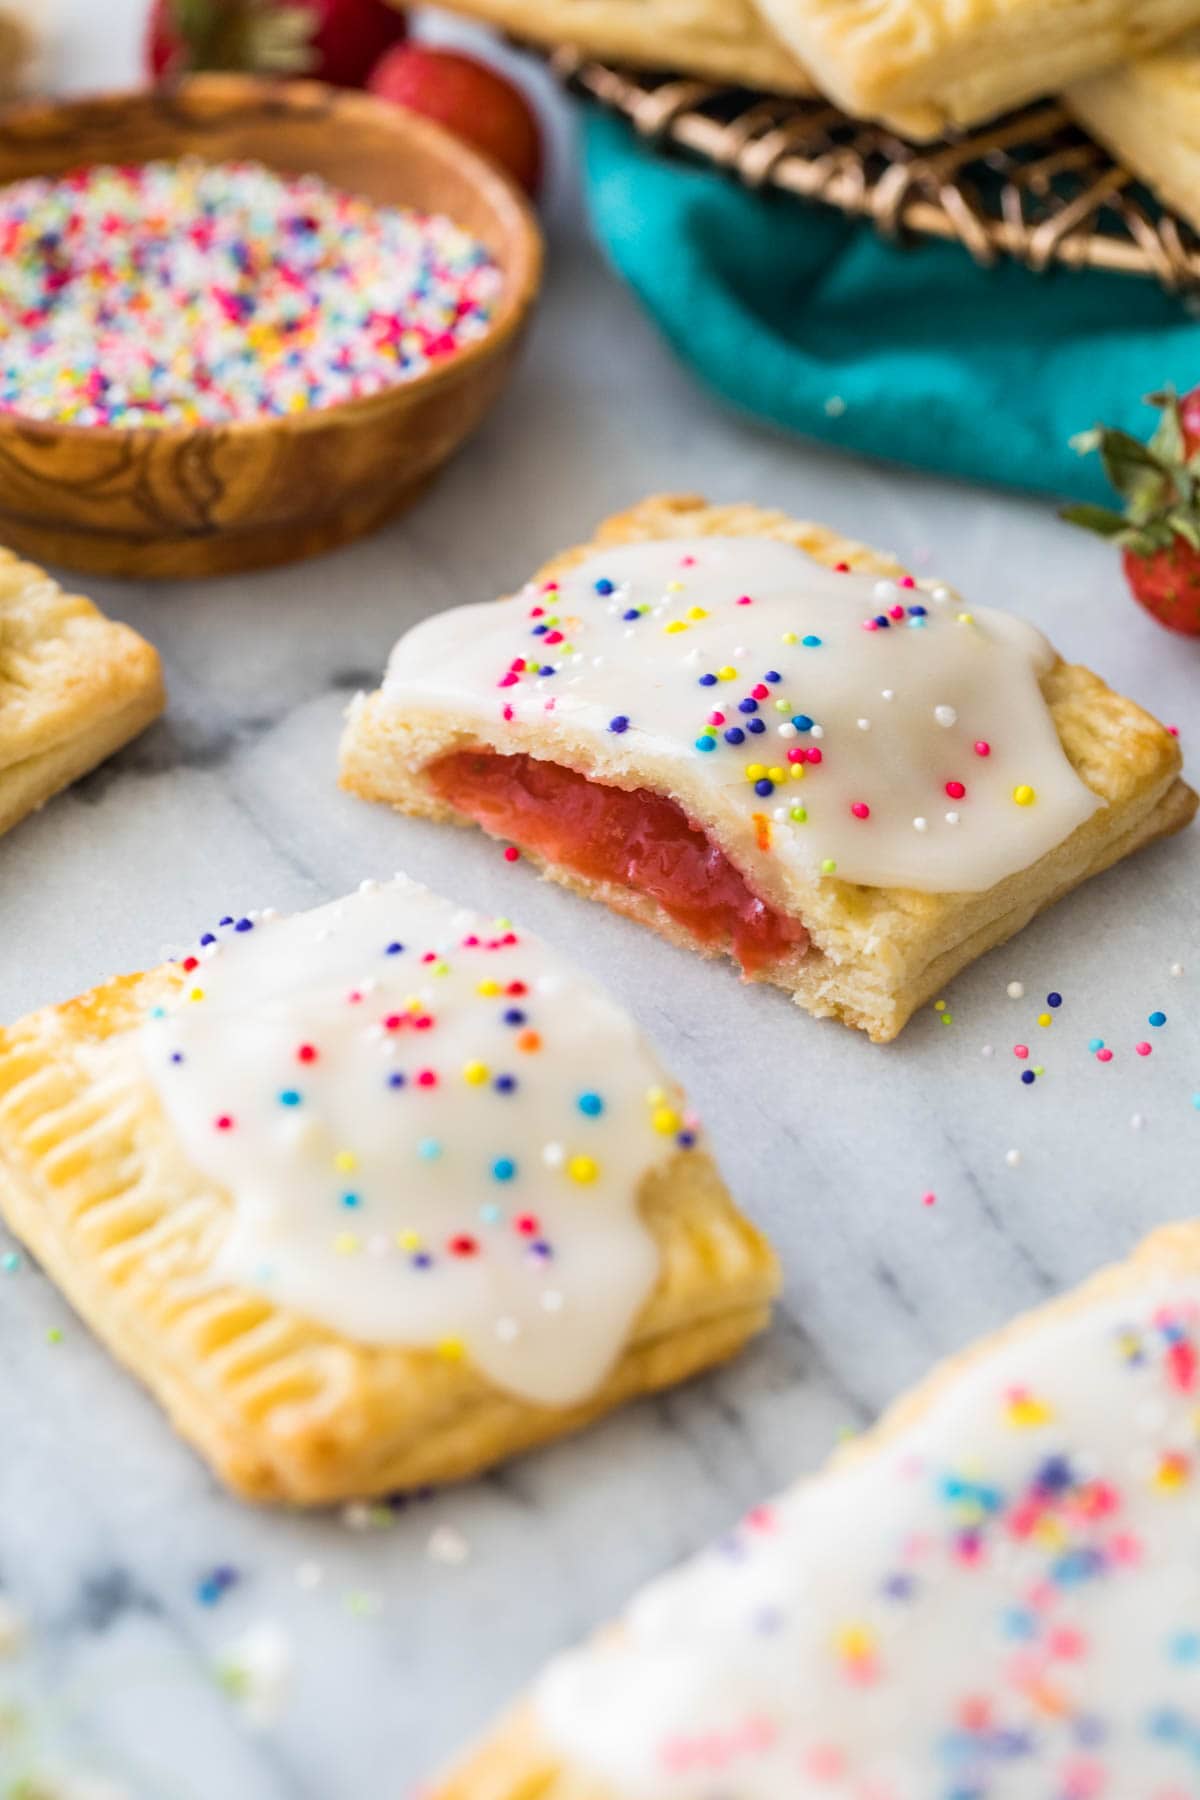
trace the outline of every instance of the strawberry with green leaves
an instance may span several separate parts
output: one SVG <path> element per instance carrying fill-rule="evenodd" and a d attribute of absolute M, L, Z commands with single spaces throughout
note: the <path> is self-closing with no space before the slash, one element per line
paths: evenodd
<path fill-rule="evenodd" d="M 1089 504 L 1065 508 L 1062 517 L 1111 540 L 1122 549 L 1124 572 L 1135 598 L 1161 625 L 1187 636 L 1200 636 L 1200 387 L 1180 398 L 1172 391 L 1149 397 L 1161 410 L 1161 421 L 1148 444 L 1124 432 L 1101 426 L 1075 440 L 1080 451 L 1099 450 L 1109 480 L 1125 502 L 1121 512 Z"/>

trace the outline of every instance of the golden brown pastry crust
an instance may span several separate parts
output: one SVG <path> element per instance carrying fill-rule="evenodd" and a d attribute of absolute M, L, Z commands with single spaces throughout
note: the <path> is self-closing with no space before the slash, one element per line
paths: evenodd
<path fill-rule="evenodd" d="M 787 94 L 812 93 L 812 84 L 799 63 L 761 17 L 750 0 L 451 0 L 452 9 L 484 20 L 520 38 L 552 46 L 567 45 L 589 56 Z"/>
<path fill-rule="evenodd" d="M 357 1344 L 255 1293 L 214 1282 L 209 1270 L 232 1201 L 187 1162 L 141 1064 L 135 1033 L 148 1008 L 181 981 L 176 969 L 115 979 L 68 1003 L 36 1013 L 0 1034 L 0 1212 L 101 1339 L 159 1398 L 176 1426 L 233 1489 L 246 1498 L 312 1504 L 457 1480 L 525 1448 L 572 1431 L 633 1397 L 674 1384 L 733 1353 L 766 1324 L 779 1273 L 768 1244 L 736 1210 L 707 1154 L 683 1152 L 642 1184 L 641 1209 L 661 1251 L 661 1275 L 624 1352 L 598 1393 L 568 1410 L 536 1406 L 501 1392 L 468 1365 L 428 1352 Z"/>
<path fill-rule="evenodd" d="M 1078 1288 L 980 1340 L 938 1365 L 919 1385 L 895 1402 L 874 1427 L 833 1456 L 830 1468 L 876 1453 L 883 1445 L 913 1427 L 960 1378 L 1011 1341 L 1124 1294 L 1134 1295 L 1165 1271 L 1190 1275 L 1200 1271 L 1200 1221 L 1162 1227 L 1143 1242 L 1131 1258 L 1102 1270 Z M 426 1793 L 425 1800 L 626 1800 L 625 1796 L 564 1764 L 541 1735 L 533 1705 L 522 1702 L 503 1720 L 478 1750 Z"/>
<path fill-rule="evenodd" d="M 1070 88 L 1063 98 L 1069 110 L 1128 169 L 1155 190 L 1159 197 L 1200 230 L 1200 30 L 1157 52 L 1115 68 Z"/>
<path fill-rule="evenodd" d="M 1047 905 L 1133 850 L 1188 823 L 1197 798 L 1179 778 L 1179 744 L 1164 727 L 1085 669 L 1058 662 L 1043 681 L 1045 695 L 1067 756 L 1085 783 L 1108 804 L 1040 861 L 982 893 L 938 894 L 860 886 L 827 877 L 811 881 L 779 870 L 774 888 L 760 882 L 763 899 L 803 921 L 813 941 L 808 953 L 757 976 L 782 987 L 807 1011 L 865 1029 L 874 1041 L 886 1042 L 958 971 L 1017 932 Z M 469 824 L 433 792 L 421 772 L 441 755 L 488 739 L 477 727 L 440 712 L 402 714 L 378 693 L 355 705 L 343 744 L 341 780 L 352 791 L 420 816 Z M 747 505 L 711 506 L 695 496 L 659 496 L 605 522 L 592 542 L 552 559 L 535 579 L 549 579 L 604 545 L 696 535 L 767 536 L 795 544 L 821 562 L 881 574 L 900 573 L 895 561 L 819 526 Z M 614 737 L 600 752 L 588 743 L 569 740 L 570 723 L 543 721 L 532 727 L 509 725 L 501 749 L 552 759 L 621 787 L 656 786 L 644 760 Z M 549 878 L 651 925 L 671 940 L 708 955 L 722 953 L 695 939 L 652 902 L 627 889 L 587 879 L 533 857 Z M 723 841 L 724 823 L 713 814 L 702 774 L 685 790 L 677 771 L 664 776 L 670 795 L 737 863 L 737 846 Z"/>
<path fill-rule="evenodd" d="M 918 140 L 937 137 L 952 127 L 971 125 L 1144 53 L 1200 22 L 1200 0 L 759 0 L 765 17 L 822 88 L 848 112 L 884 121 Z"/>
<path fill-rule="evenodd" d="M 43 571 L 0 549 L 0 832 L 5 831 L 134 736 L 162 711 L 164 696 L 157 652 L 129 628 L 106 619 L 88 599 L 66 593 Z"/>

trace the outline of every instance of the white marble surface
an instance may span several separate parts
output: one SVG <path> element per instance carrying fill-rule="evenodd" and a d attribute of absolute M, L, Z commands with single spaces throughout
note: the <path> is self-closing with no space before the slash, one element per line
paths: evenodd
<path fill-rule="evenodd" d="M 428 609 L 492 594 L 617 505 L 667 486 L 777 503 L 882 543 L 987 602 L 1033 612 L 1068 654 L 1088 661 L 1182 728 L 1199 728 L 1200 647 L 1174 642 L 1132 608 L 1110 553 L 1057 523 L 1049 507 L 829 456 L 723 413 L 679 370 L 584 238 L 564 156 L 551 221 L 551 273 L 542 315 L 511 395 L 421 508 L 372 542 L 306 567 L 212 585 L 92 584 L 98 598 L 163 649 L 172 695 L 168 719 L 113 763 L 0 844 L 0 1011 L 6 1018 L 151 959 L 224 909 L 306 905 L 399 866 L 472 904 L 502 904 L 613 982 L 691 1086 L 735 1191 L 781 1246 L 788 1286 L 773 1334 L 731 1369 L 462 1489 L 397 1512 L 384 1529 L 250 1511 L 228 1500 L 33 1268 L 0 1278 L 0 1598 L 28 1618 L 27 1649 L 0 1667 L 0 1697 L 22 1715 L 0 1738 L 0 1792 L 33 1767 L 83 1771 L 140 1800 L 356 1800 L 403 1793 L 510 1695 L 546 1654 L 608 1615 L 637 1582 L 699 1544 L 745 1505 L 807 1466 L 940 1354 L 1130 1247 L 1143 1230 L 1194 1205 L 1200 1141 L 1200 835 L 1159 848 L 1097 882 L 952 985 L 949 1027 L 927 1011 L 891 1049 L 804 1019 L 777 994 L 751 990 L 505 865 L 484 840 L 404 823 L 337 793 L 333 755 L 345 698 L 377 675 L 393 636 Z M 130 70 L 137 1 L 57 0 L 65 19 L 61 74 L 78 86 Z M 293 1670 L 276 1724 L 249 1725 L 214 1679 L 213 1663 L 231 1641 L 262 1625 L 276 1627 Z M 234 1565 L 241 1580 L 214 1608 L 196 1600 L 196 1580 L 216 1564 Z M 1031 1090 L 1020 1086 L 1012 1043 L 1033 1042 L 1047 1073 Z M 1033 1021 L 1049 987 L 1066 997 L 1049 1032 Z M 1107 1069 L 1086 1053 L 1094 1034 L 1117 1052 Z"/>

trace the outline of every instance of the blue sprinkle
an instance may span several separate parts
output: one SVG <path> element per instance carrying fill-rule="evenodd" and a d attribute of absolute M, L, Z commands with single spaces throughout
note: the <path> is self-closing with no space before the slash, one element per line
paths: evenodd
<path fill-rule="evenodd" d="M 814 721 L 809 715 L 803 714 L 798 714 L 793 716 L 791 722 L 797 731 L 806 732 L 812 729 Z"/>
<path fill-rule="evenodd" d="M 238 1572 L 229 1565 L 220 1565 L 204 1576 L 196 1585 L 195 1594 L 197 1601 L 202 1605 L 209 1607 L 216 1605 L 225 1593 L 238 1583 L 239 1577 Z"/>
<path fill-rule="evenodd" d="M 923 617 L 927 616 L 927 609 L 923 606 L 909 606 L 908 612 L 911 617 Z"/>
<path fill-rule="evenodd" d="M 233 916 L 229 915 L 224 915 L 219 921 L 219 927 L 226 927 L 234 924 Z"/>
<path fill-rule="evenodd" d="M 406 1077 L 401 1071 L 394 1071 L 388 1075 L 388 1086 L 393 1089 L 402 1089 L 406 1084 Z"/>
<path fill-rule="evenodd" d="M 278 1097 L 280 1104 L 286 1107 L 295 1107 L 301 1104 L 301 1095 L 297 1090 L 291 1089 L 282 1090 Z"/>
<path fill-rule="evenodd" d="M 401 943 L 397 941 L 393 941 L 386 946 L 385 954 L 392 956 L 403 953 L 405 946 Z"/>
<path fill-rule="evenodd" d="M 176 1065 L 181 1064 L 185 1060 L 182 1052 L 175 1051 L 170 1054 L 170 1062 Z"/>
<path fill-rule="evenodd" d="M 634 622 L 641 616 L 637 608 L 635 607 L 625 611 L 622 616 L 624 621 L 629 622 Z"/>
<path fill-rule="evenodd" d="M 820 647 L 822 643 L 822 639 L 818 636 L 812 634 L 808 634 L 803 637 L 801 641 L 804 647 Z"/>
<path fill-rule="evenodd" d="M 602 596 L 608 596 L 612 594 L 614 590 L 614 584 L 610 579 L 604 578 L 600 578 L 595 581 L 594 585 L 596 593 Z"/>
<path fill-rule="evenodd" d="M 687 1130 L 682 1130 L 677 1135 L 677 1143 L 682 1148 L 689 1148 L 693 1147 L 696 1141 L 696 1135 L 693 1131 Z"/>
<path fill-rule="evenodd" d="M 511 1026 L 519 1026 L 525 1024 L 527 1016 L 524 1011 L 518 1008 L 507 1008 L 501 1017 L 505 1024 Z"/>
<path fill-rule="evenodd" d="M 735 726 L 728 729 L 724 732 L 725 741 L 733 745 L 741 744 L 745 739 L 745 732 L 740 728 Z"/>
<path fill-rule="evenodd" d="M 538 671 L 539 675 L 545 677 L 553 676 L 556 672 L 555 667 L 548 665 L 542 665 Z"/>
<path fill-rule="evenodd" d="M 739 711 L 744 714 L 752 714 L 758 712 L 758 702 L 751 697 L 747 697 L 739 702 Z"/>
<path fill-rule="evenodd" d="M 503 1074 L 495 1077 L 494 1086 L 498 1092 L 507 1094 L 515 1091 L 518 1079 L 510 1074 Z"/>
<path fill-rule="evenodd" d="M 1089 1040 L 1088 1047 L 1089 1051 L 1095 1052 L 1105 1047 L 1104 1040 L 1100 1038 L 1094 1038 Z"/>
<path fill-rule="evenodd" d="M 773 669 L 767 671 L 763 678 L 765 682 L 774 684 L 780 682 L 782 678 L 779 672 Z"/>
<path fill-rule="evenodd" d="M 577 1102 L 579 1111 L 589 1117 L 599 1116 L 604 1111 L 604 1103 L 600 1095 L 590 1091 L 580 1095 Z"/>
<path fill-rule="evenodd" d="M 764 777 L 755 782 L 754 789 L 757 796 L 764 798 L 769 797 L 775 790 L 775 783 L 768 778 Z"/>
<path fill-rule="evenodd" d="M 1166 1023 L 1167 1015 L 1163 1012 L 1157 1010 L 1149 1015 L 1148 1022 L 1152 1027 L 1160 1027 Z"/>
<path fill-rule="evenodd" d="M 417 1153 L 422 1160 L 438 1160 L 442 1153 L 442 1144 L 434 1138 L 427 1138 L 420 1141 L 417 1147 Z"/>
<path fill-rule="evenodd" d="M 202 935 L 200 939 L 200 946 L 206 947 L 217 942 L 215 935 L 210 932 Z"/>
<path fill-rule="evenodd" d="M 426 1269 L 432 1266 L 433 1260 L 432 1256 L 426 1252 L 418 1252 L 412 1256 L 411 1261 L 412 1266 L 419 1269 Z"/>
<path fill-rule="evenodd" d="M 609 722 L 608 730 L 619 735 L 624 733 L 628 729 L 630 721 L 626 715 L 616 715 Z"/>
<path fill-rule="evenodd" d="M 0 1258 L 0 1267 L 7 1273 L 15 1273 L 21 1268 L 21 1258 L 19 1253 L 15 1251 L 7 1251 Z"/>
<path fill-rule="evenodd" d="M 540 623 L 532 628 L 531 635 L 541 636 L 548 634 L 549 628 L 546 624 Z"/>
<path fill-rule="evenodd" d="M 766 730 L 765 722 L 760 718 L 752 718 L 747 721 L 746 729 L 750 732 L 756 735 L 761 734 Z"/>
<path fill-rule="evenodd" d="M 512 1180 L 516 1173 L 516 1163 L 510 1158 L 503 1157 L 496 1159 L 492 1166 L 492 1173 L 495 1179 L 504 1182 Z"/>
<path fill-rule="evenodd" d="M 1028 1085 L 1032 1085 L 1036 1079 L 1033 1070 L 1024 1070 L 1020 1078 L 1023 1084 Z"/>
<path fill-rule="evenodd" d="M 706 673 L 699 678 L 699 685 L 710 687 L 717 684 L 718 677 L 712 673 Z"/>
<path fill-rule="evenodd" d="M 345 1192 L 341 1197 L 341 1204 L 348 1209 L 357 1209 L 361 1204 L 361 1196 L 355 1192 Z"/>
<path fill-rule="evenodd" d="M 1062 1004 L 1062 996 L 1059 992 L 1055 991 L 1047 994 L 1047 1004 L 1052 1008 L 1059 1008 Z"/>
<path fill-rule="evenodd" d="M 244 916 L 235 923 L 235 930 L 240 933 L 248 932 L 254 928 L 253 921 Z"/>
<path fill-rule="evenodd" d="M 695 739 L 695 748 L 702 752 L 709 752 L 716 749 L 716 739 L 710 736 L 705 736 Z"/>

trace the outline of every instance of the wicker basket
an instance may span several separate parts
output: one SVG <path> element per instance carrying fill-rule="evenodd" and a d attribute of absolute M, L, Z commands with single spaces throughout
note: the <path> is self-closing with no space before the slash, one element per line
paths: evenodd
<path fill-rule="evenodd" d="M 626 117 L 643 136 L 687 151 L 733 174 L 751 188 L 770 187 L 871 219 L 882 233 L 958 241 L 982 264 L 1006 255 L 1040 271 L 1058 265 L 1095 268 L 1156 278 L 1168 290 L 1200 297 L 1200 235 L 1164 208 L 1053 102 L 1029 107 L 981 130 L 931 146 L 913 146 L 882 127 L 852 119 L 823 99 L 757 95 L 692 79 L 658 76 L 606 66 L 566 48 L 553 52 L 552 68 L 567 85 Z"/>

